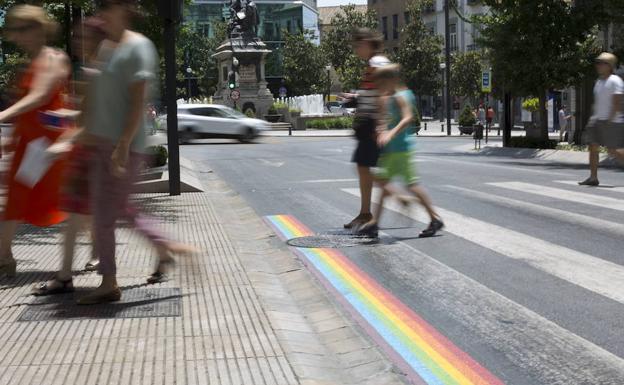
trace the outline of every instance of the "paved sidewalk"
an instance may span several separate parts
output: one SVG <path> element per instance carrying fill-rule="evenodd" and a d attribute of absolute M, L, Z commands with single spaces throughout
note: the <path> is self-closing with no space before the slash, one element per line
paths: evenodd
<path fill-rule="evenodd" d="M 206 193 L 191 193 L 176 197 L 161 195 L 143 195 L 138 198 L 150 212 L 162 220 L 162 227 L 177 239 L 196 245 L 203 250 L 197 255 L 181 258 L 169 282 L 149 287 L 143 283 L 155 260 L 154 250 L 132 230 L 123 228 L 117 231 L 119 279 L 124 295 L 121 303 L 88 307 L 74 306 L 74 298 L 99 283 L 98 275 L 82 273 L 75 276 L 76 294 L 39 299 L 28 295 L 32 285 L 51 277 L 60 260 L 59 227 L 40 229 L 23 226 L 13 249 L 18 262 L 18 276 L 14 279 L 0 278 L 0 357 L 0 384 L 245 384 L 376 384 L 403 384 L 403 378 L 329 298 L 309 273 L 244 201 L 204 167 Z M 84 236 L 77 250 L 75 266 L 84 266 L 91 247 Z"/>

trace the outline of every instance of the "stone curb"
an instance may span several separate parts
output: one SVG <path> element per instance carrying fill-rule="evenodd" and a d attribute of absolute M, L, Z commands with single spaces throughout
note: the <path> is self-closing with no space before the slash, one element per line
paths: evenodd
<path fill-rule="evenodd" d="M 244 200 L 212 173 L 203 183 L 210 195 L 214 195 L 215 207 L 220 217 L 232 219 L 223 224 L 228 234 L 238 234 L 233 241 L 251 283 L 259 297 L 288 360 L 300 383 L 308 385 L 343 384 L 383 385 L 388 384 L 407 384 L 406 379 L 380 351 L 364 333 L 329 296 L 322 286 L 288 248 L 278 240 L 274 233 Z"/>

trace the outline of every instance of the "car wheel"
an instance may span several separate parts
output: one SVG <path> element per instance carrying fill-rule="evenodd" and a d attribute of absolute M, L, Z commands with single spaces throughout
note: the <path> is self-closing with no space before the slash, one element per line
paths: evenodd
<path fill-rule="evenodd" d="M 186 144 L 190 142 L 191 140 L 195 138 L 192 128 L 184 128 L 178 132 L 178 143 L 181 144 Z"/>
<path fill-rule="evenodd" d="M 239 139 L 240 142 L 245 143 L 251 143 L 256 137 L 255 131 L 251 128 L 246 128 L 244 133 Z"/>

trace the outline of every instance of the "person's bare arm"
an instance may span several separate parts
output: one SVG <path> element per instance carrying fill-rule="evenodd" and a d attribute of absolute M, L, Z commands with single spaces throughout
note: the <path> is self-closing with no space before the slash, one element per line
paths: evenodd
<path fill-rule="evenodd" d="M 624 94 L 614 94 L 613 97 L 613 107 L 609 121 L 613 121 L 617 115 L 621 113 L 622 111 L 622 103 L 624 103 Z"/>
<path fill-rule="evenodd" d="M 64 54 L 57 52 L 49 52 L 47 58 L 44 58 L 44 67 L 34 75 L 33 84 L 30 92 L 10 107 L 0 113 L 0 122 L 4 122 L 9 121 L 22 114 L 36 109 L 46 104 L 50 101 L 53 92 L 69 75 L 69 62 L 67 58 Z"/>
<path fill-rule="evenodd" d="M 112 156 L 112 162 L 113 172 L 118 175 L 125 173 L 126 166 L 128 159 L 131 145 L 141 126 L 140 124 L 143 118 L 144 110 L 145 96 L 147 85 L 147 80 L 133 82 L 129 87 L 130 95 L 130 112 L 126 123 Z"/>

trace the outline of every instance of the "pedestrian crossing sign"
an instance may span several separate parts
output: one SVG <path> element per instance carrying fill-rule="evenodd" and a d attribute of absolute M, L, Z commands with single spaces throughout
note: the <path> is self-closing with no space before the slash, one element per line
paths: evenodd
<path fill-rule="evenodd" d="M 492 89 L 492 85 L 491 80 L 492 82 L 491 71 L 489 70 L 483 70 L 482 73 L 481 83 L 481 87 L 482 93 L 491 93 Z"/>

